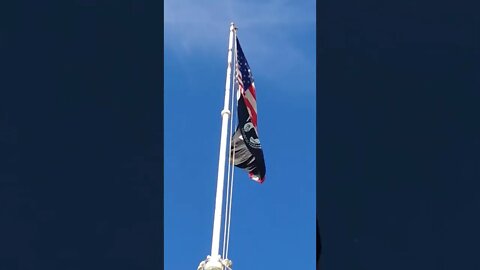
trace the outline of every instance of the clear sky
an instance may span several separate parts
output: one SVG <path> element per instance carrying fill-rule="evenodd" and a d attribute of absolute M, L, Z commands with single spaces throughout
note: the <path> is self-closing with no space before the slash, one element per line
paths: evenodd
<path fill-rule="evenodd" d="M 164 94 L 165 112 L 165 133 L 164 224 L 165 270 L 194 269 L 210 253 L 216 185 L 221 122 L 220 113 L 223 105 L 227 58 L 229 27 L 230 22 L 235 22 L 238 28 L 238 37 L 253 73 L 257 91 L 257 100 L 259 136 L 263 146 L 267 170 L 265 183 L 259 184 L 250 180 L 244 171 L 236 168 L 234 191 L 229 255 L 235 269 L 315 269 L 315 129 L 316 92 L 315 77 L 315 1 L 227 1 L 223 2 L 205 1 L 182 1 L 166 0 L 165 5 L 165 90 Z"/>

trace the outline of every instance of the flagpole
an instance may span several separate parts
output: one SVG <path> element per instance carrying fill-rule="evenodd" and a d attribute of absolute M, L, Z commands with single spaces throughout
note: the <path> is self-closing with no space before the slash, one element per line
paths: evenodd
<path fill-rule="evenodd" d="M 231 113 L 229 109 L 232 71 L 233 53 L 233 45 L 236 28 L 233 21 L 230 26 L 229 44 L 228 53 L 228 62 L 226 78 L 225 91 L 224 107 L 221 112 L 222 120 L 221 136 L 219 157 L 217 181 L 216 197 L 213 228 L 211 253 L 203 267 L 206 270 L 222 270 L 223 266 L 219 252 L 220 237 L 222 213 L 223 190 L 224 186 L 225 167 L 227 144 L 228 121 Z"/>

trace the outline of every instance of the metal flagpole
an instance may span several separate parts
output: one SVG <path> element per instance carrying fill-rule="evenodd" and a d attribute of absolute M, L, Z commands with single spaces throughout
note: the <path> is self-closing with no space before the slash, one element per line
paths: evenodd
<path fill-rule="evenodd" d="M 224 184 L 227 138 L 227 133 L 228 121 L 231 113 L 229 109 L 231 77 L 232 77 L 233 47 L 236 28 L 233 21 L 230 26 L 229 44 L 228 53 L 228 63 L 225 88 L 224 108 L 221 112 L 222 118 L 221 136 L 218 169 L 217 184 L 214 217 L 212 241 L 211 254 L 207 256 L 207 260 L 200 263 L 198 269 L 211 270 L 223 270 L 225 262 L 223 262 L 219 252 L 220 237 L 222 213 L 222 205 Z"/>

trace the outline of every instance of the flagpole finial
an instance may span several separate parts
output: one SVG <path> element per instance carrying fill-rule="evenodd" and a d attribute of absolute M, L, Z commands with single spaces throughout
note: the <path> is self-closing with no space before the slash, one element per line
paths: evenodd
<path fill-rule="evenodd" d="M 230 26 L 230 30 L 232 31 L 236 31 L 238 29 L 233 21 L 232 23 L 231 21 Z"/>

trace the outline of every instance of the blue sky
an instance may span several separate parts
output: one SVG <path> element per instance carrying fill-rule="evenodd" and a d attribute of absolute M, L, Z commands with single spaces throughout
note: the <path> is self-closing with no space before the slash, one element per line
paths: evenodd
<path fill-rule="evenodd" d="M 234 20 L 238 28 L 238 37 L 253 73 L 257 90 L 259 136 L 263 146 L 267 169 L 266 181 L 261 185 L 250 180 L 244 171 L 236 169 L 235 178 L 229 255 L 235 269 L 315 269 L 315 100 L 316 96 L 315 73 L 315 1 L 227 1 L 223 2 L 205 1 L 182 1 L 166 0 L 165 5 L 165 91 L 164 95 L 165 111 L 165 129 L 164 227 L 165 270 L 194 269 L 210 253 L 212 232 L 221 121 L 220 114 L 223 105 L 227 58 L 229 23 Z"/>

